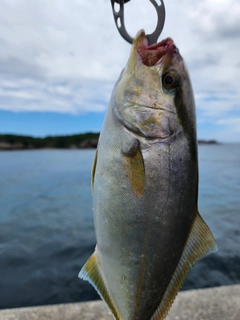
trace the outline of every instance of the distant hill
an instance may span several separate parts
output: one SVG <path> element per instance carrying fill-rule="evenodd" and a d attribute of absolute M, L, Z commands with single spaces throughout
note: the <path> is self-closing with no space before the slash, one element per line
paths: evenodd
<path fill-rule="evenodd" d="M 218 144 L 220 143 L 215 140 L 198 140 L 198 144 Z"/>
<path fill-rule="evenodd" d="M 72 135 L 66 136 L 48 136 L 44 138 L 36 138 L 29 136 L 25 136 L 8 134 L 4 134 L 0 135 L 0 150 L 13 150 L 36 149 L 67 149 L 90 148 L 96 148 L 98 143 L 99 133 L 94 133 L 88 132 L 90 133 Z"/>
<path fill-rule="evenodd" d="M 0 134 L 0 150 L 19 150 L 42 149 L 77 149 L 96 148 L 98 143 L 99 133 L 94 133 L 91 132 L 87 133 L 81 134 L 62 136 L 48 136 L 44 138 L 35 138 L 30 136 L 26 136 L 7 134 Z M 201 144 L 217 144 L 216 140 L 199 140 L 198 143 Z"/>

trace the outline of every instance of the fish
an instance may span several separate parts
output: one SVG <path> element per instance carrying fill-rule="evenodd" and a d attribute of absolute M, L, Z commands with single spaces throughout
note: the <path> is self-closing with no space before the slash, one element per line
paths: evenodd
<path fill-rule="evenodd" d="M 79 273 L 79 277 L 90 282 L 107 305 L 116 320 L 161 320 L 165 318 L 189 271 L 198 260 L 217 250 L 216 242 L 208 226 L 198 212 L 198 158 L 194 94 L 186 65 L 171 37 L 149 46 L 144 30 L 140 30 L 134 40 L 127 64 L 121 73 L 113 90 L 100 135 L 92 170 L 92 182 L 94 221 L 97 242 L 95 250 Z"/>

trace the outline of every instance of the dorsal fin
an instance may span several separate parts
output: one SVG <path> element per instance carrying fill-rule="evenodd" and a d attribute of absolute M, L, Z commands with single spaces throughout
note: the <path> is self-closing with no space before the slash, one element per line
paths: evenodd
<path fill-rule="evenodd" d="M 151 319 L 152 320 L 163 320 L 166 316 L 175 298 L 187 275 L 189 271 L 197 261 L 212 252 L 217 251 L 217 246 L 214 238 L 210 230 L 196 209 L 196 215 L 187 241 L 182 254 L 181 258 L 177 267 L 173 275 L 168 287 L 158 308 L 155 312 Z"/>

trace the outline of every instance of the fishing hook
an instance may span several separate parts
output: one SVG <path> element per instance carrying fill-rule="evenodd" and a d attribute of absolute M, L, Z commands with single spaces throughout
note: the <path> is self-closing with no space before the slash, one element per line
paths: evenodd
<path fill-rule="evenodd" d="M 111 0 L 112 9 L 115 22 L 117 28 L 120 34 L 125 40 L 131 44 L 132 44 L 134 39 L 129 35 L 125 27 L 124 18 L 124 4 L 130 1 L 131 0 Z M 153 33 L 146 36 L 150 45 L 156 43 L 158 38 L 162 31 L 164 26 L 165 18 L 165 8 L 163 0 L 150 0 L 157 12 L 157 17 L 158 19 L 156 28 Z M 115 2 L 119 4 L 119 10 L 116 10 Z M 160 1 L 160 4 L 157 3 Z"/>

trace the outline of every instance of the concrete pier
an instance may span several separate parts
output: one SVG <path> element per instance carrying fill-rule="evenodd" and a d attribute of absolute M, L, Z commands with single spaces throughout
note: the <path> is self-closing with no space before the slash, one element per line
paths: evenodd
<path fill-rule="evenodd" d="M 185 291 L 179 293 L 166 319 L 167 320 L 240 320 L 240 285 L 235 285 L 233 286 L 229 286 L 206 289 Z M 13 309 L 0 310 L 0 320 L 54 320 L 112 320 L 113 318 L 102 301 L 95 301 L 91 302 L 67 304 Z"/>

